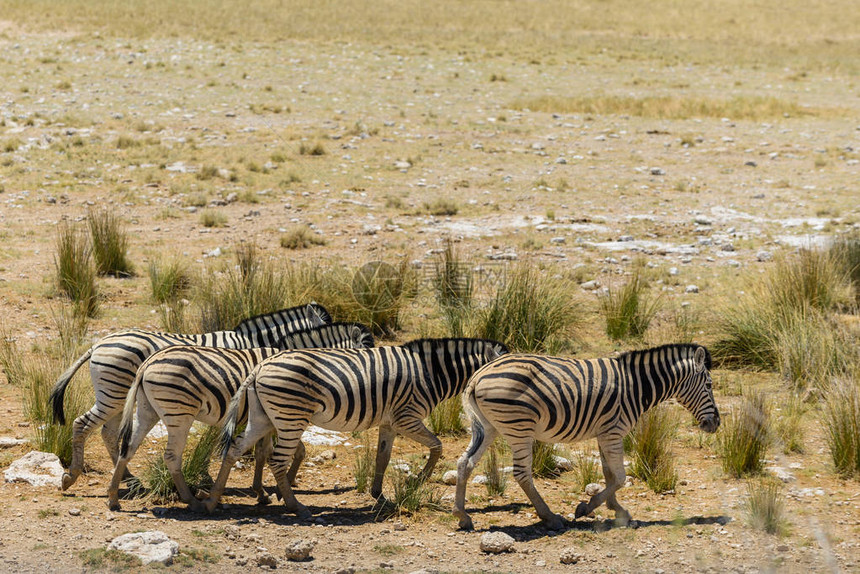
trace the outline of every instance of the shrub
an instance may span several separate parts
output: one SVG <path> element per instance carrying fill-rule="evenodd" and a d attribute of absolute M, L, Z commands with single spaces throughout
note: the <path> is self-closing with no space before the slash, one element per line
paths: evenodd
<path fill-rule="evenodd" d="M 78 312 L 90 317 L 96 316 L 99 302 L 96 280 L 96 273 L 92 256 L 92 251 L 85 235 L 76 225 L 63 221 L 58 226 L 58 234 L 56 244 L 57 252 L 54 259 L 57 281 L 60 289 L 75 303 Z"/>
<path fill-rule="evenodd" d="M 600 299 L 601 309 L 606 319 L 606 332 L 612 340 L 641 339 L 644 335 L 660 306 L 660 298 L 650 298 L 647 293 L 648 284 L 642 275 L 641 269 L 637 267 L 627 283 L 618 290 L 609 289 L 607 293 Z"/>
<path fill-rule="evenodd" d="M 860 477 L 860 386 L 855 379 L 846 378 L 833 385 L 828 394 L 824 405 L 823 420 L 826 431 L 826 439 L 835 470 L 842 477 Z"/>
<path fill-rule="evenodd" d="M 659 494 L 667 491 L 674 490 L 678 477 L 675 467 L 671 444 L 677 432 L 678 423 L 674 414 L 670 409 L 658 407 L 651 409 L 643 414 L 632 431 L 629 435 L 632 454 L 632 460 L 629 470 L 630 474 L 644 481 L 651 490 Z"/>
<path fill-rule="evenodd" d="M 207 427 L 205 431 L 197 435 L 197 440 L 188 440 L 193 446 L 190 455 L 184 457 L 182 467 L 182 473 L 185 480 L 192 492 L 200 488 L 209 488 L 213 482 L 208 472 L 209 464 L 215 449 L 219 442 L 220 432 L 219 427 Z M 170 502 L 178 500 L 174 482 L 162 456 L 152 456 L 141 473 L 141 485 L 146 488 L 146 496 L 157 504 Z"/>
<path fill-rule="evenodd" d="M 191 277 L 186 263 L 176 258 L 168 258 L 150 262 L 148 270 L 153 300 L 157 303 L 163 304 L 176 301 L 182 297 L 191 287 Z"/>
<path fill-rule="evenodd" d="M 762 394 L 753 392 L 745 396 L 740 406 L 729 413 L 721 431 L 717 436 L 716 445 L 723 469 L 728 474 L 736 478 L 751 474 L 759 474 L 763 468 L 763 459 L 772 439 L 769 427 L 769 412 Z"/>
<path fill-rule="evenodd" d="M 273 312 L 286 307 L 291 298 L 291 282 L 287 274 L 281 272 L 273 261 L 261 259 L 255 244 L 241 244 L 235 251 L 236 265 L 221 272 L 212 272 L 204 276 L 195 294 L 195 298 L 200 308 L 200 327 L 205 331 L 232 329 L 243 320 L 256 315 Z"/>
<path fill-rule="evenodd" d="M 854 234 L 837 238 L 831 247 L 831 253 L 845 274 L 850 279 L 854 294 L 854 306 L 860 308 L 860 235 Z"/>
<path fill-rule="evenodd" d="M 748 482 L 748 498 L 745 504 L 747 520 L 751 527 L 772 534 L 782 535 L 787 532 L 788 525 L 785 515 L 784 497 L 782 493 L 782 485 L 771 477 L 758 480 L 752 480 Z"/>
<path fill-rule="evenodd" d="M 207 208 L 201 211 L 200 216 L 200 224 L 207 228 L 218 227 L 222 227 L 226 226 L 228 220 L 226 215 L 216 210 Z"/>
<path fill-rule="evenodd" d="M 97 272 L 101 275 L 111 275 L 117 277 L 129 277 L 134 275 L 133 267 L 127 257 L 128 243 L 128 237 L 121 225 L 119 217 L 107 209 L 88 212 L 88 220 Z"/>
<path fill-rule="evenodd" d="M 293 250 L 300 249 L 305 249 L 314 246 L 325 245 L 326 241 L 321 237 L 317 235 L 307 226 L 299 225 L 292 228 L 280 237 L 280 243 L 281 247 Z"/>
<path fill-rule="evenodd" d="M 443 507 L 441 503 L 441 494 L 439 488 L 426 481 L 420 481 L 418 474 L 419 468 L 411 468 L 408 472 L 395 467 L 390 469 L 388 476 L 393 491 L 393 495 L 390 500 L 397 512 L 415 513 L 424 508 L 440 511 Z"/>
<path fill-rule="evenodd" d="M 450 307 L 469 308 L 472 303 L 473 287 L 471 265 L 463 261 L 455 250 L 452 241 L 448 240 L 444 249 L 434 262 L 434 271 L 433 284 L 437 300 L 442 307 Z"/>
<path fill-rule="evenodd" d="M 550 477 L 557 476 L 559 473 L 555 452 L 555 446 L 550 443 L 546 443 L 535 440 L 532 449 L 532 471 L 534 476 L 539 477 Z"/>
<path fill-rule="evenodd" d="M 784 323 L 774 336 L 779 371 L 793 386 L 797 390 L 812 387 L 822 388 L 828 386 L 833 378 L 849 371 L 857 356 L 857 351 L 844 330 L 823 315 L 821 311 L 809 307 L 786 311 L 784 315 Z"/>
<path fill-rule="evenodd" d="M 576 450 L 572 455 L 573 468 L 572 473 L 574 483 L 580 491 L 584 491 L 588 484 L 599 482 L 603 477 L 600 460 L 584 450 Z"/>
<path fill-rule="evenodd" d="M 318 142 L 312 145 L 308 145 L 308 144 L 304 142 L 300 144 L 299 151 L 299 155 L 323 156 L 327 153 L 325 148 L 322 144 Z"/>
<path fill-rule="evenodd" d="M 485 485 L 489 496 L 500 496 L 505 493 L 507 485 L 507 476 L 500 467 L 501 465 L 501 458 L 498 447 L 498 441 L 496 441 L 488 450 L 484 458 L 483 469 L 487 479 Z"/>
<path fill-rule="evenodd" d="M 354 456 L 353 469 L 357 492 L 362 493 L 367 492 L 368 488 L 372 481 L 375 470 L 375 458 L 374 451 L 369 440 L 366 431 L 362 438 L 362 444 L 356 447 L 354 451 Z"/>
<path fill-rule="evenodd" d="M 459 207 L 455 201 L 438 198 L 431 203 L 425 202 L 423 205 L 423 212 L 430 215 L 439 216 L 451 216 L 456 215 L 459 211 Z"/>
<path fill-rule="evenodd" d="M 779 414 L 775 419 L 774 430 L 775 436 L 782 448 L 784 454 L 797 453 L 804 453 L 803 438 L 803 417 L 807 409 L 802 400 L 796 395 L 792 395 L 788 401 L 783 401 Z"/>
<path fill-rule="evenodd" d="M 546 278 L 547 273 L 529 264 L 521 264 L 511 270 L 506 281 L 486 308 L 478 310 L 475 319 L 475 336 L 496 340 L 504 343 L 514 352 L 552 352 L 571 335 L 570 331 L 578 321 L 579 305 L 572 297 L 569 287 L 565 282 L 554 277 Z"/>
<path fill-rule="evenodd" d="M 462 417 L 462 404 L 459 396 L 455 396 L 441 402 L 431 413 L 428 419 L 429 427 L 436 435 L 459 436 L 465 434 L 466 430 Z"/>

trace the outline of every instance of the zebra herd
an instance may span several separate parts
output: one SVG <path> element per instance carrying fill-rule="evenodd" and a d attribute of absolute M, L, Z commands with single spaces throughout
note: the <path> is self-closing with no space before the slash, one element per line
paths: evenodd
<path fill-rule="evenodd" d="M 333 323 L 326 309 L 313 303 L 247 319 L 233 330 L 194 335 L 128 330 L 112 334 L 93 345 L 58 379 L 51 396 L 56 420 L 64 422 L 63 395 L 74 373 L 88 360 L 97 402 L 73 423 L 73 459 L 61 485 L 66 491 L 82 472 L 85 439 L 98 427 L 115 466 L 107 496 L 110 509 L 119 509 L 119 485 L 128 475 L 127 464 L 158 420 L 164 421 L 168 434 L 164 459 L 182 501 L 198 512 L 211 512 L 219 502 L 234 462 L 256 444 L 253 488 L 261 504 L 269 501 L 262 484 L 263 465 L 268 462 L 287 510 L 307 519 L 311 512 L 296 499 L 291 487 L 306 451 L 300 439 L 310 424 L 337 431 L 358 431 L 378 427 L 378 447 L 370 495 L 379 499 L 394 440 L 399 433 L 429 448 L 429 457 L 418 478 L 426 481 L 441 456 L 442 442 L 422 422 L 442 400 L 460 395 L 473 432 L 469 447 L 459 460 L 454 512 L 462 529 L 473 528 L 465 507 L 465 488 L 469 474 L 498 434 L 506 438 L 512 450 L 515 478 L 548 528 L 563 528 L 563 519 L 552 513 L 535 488 L 531 470 L 533 441 L 573 442 L 596 437 L 607 487 L 576 508 L 575 518 L 587 515 L 604 502 L 625 525 L 631 516 L 616 500 L 616 492 L 625 482 L 622 440 L 644 411 L 673 397 L 694 414 L 702 430 L 715 433 L 721 421 L 712 393 L 710 354 L 699 345 L 671 345 L 625 353 L 615 358 L 584 360 L 512 353 L 500 342 L 476 338 L 422 339 L 395 346 L 376 347 L 369 329 L 357 323 Z M 182 453 L 193 421 L 222 426 L 223 464 L 207 499 L 198 501 L 182 478 Z"/>

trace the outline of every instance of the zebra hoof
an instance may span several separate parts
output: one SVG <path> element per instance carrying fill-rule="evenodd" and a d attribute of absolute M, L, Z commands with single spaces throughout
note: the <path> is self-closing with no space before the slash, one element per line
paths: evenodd
<path fill-rule="evenodd" d="M 265 494 L 262 494 L 257 497 L 257 504 L 262 506 L 269 505 L 271 501 L 269 495 Z"/>
<path fill-rule="evenodd" d="M 466 517 L 461 517 L 458 524 L 458 528 L 461 530 L 471 531 L 474 530 L 473 520 L 468 516 L 464 516 Z"/>
<path fill-rule="evenodd" d="M 76 481 L 76 477 L 72 477 L 70 473 L 64 473 L 62 479 L 61 490 L 64 491 L 68 489 Z"/>
<path fill-rule="evenodd" d="M 115 512 L 121 510 L 121 506 L 118 500 L 110 500 L 108 503 L 108 507 L 110 511 L 114 511 Z"/>
<path fill-rule="evenodd" d="M 585 502 L 580 502 L 575 511 L 575 519 L 578 519 L 589 514 L 588 508 L 588 504 Z"/>
<path fill-rule="evenodd" d="M 555 531 L 561 530 L 565 528 L 564 520 L 557 515 L 553 515 L 550 519 L 544 521 L 544 525 L 548 530 Z"/>

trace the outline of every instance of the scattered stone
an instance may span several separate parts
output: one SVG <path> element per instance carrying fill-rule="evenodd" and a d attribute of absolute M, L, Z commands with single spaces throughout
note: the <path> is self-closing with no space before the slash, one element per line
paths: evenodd
<path fill-rule="evenodd" d="M 56 454 L 32 451 L 23 457 L 11 463 L 4 472 L 5 480 L 9 482 L 24 482 L 39 487 L 44 486 L 61 487 L 64 470 Z"/>
<path fill-rule="evenodd" d="M 669 275 L 672 276 L 677 276 L 679 272 L 678 268 L 676 267 L 670 267 L 668 271 Z"/>
<path fill-rule="evenodd" d="M 699 215 L 694 218 L 694 223 L 698 224 L 699 225 L 708 226 L 713 224 L 712 220 L 702 215 Z"/>
<path fill-rule="evenodd" d="M 553 459 L 557 470 L 563 472 L 567 472 L 573 470 L 573 463 L 569 459 L 557 455 L 553 455 Z"/>
<path fill-rule="evenodd" d="M 766 250 L 762 250 L 756 253 L 756 259 L 760 262 L 768 262 L 773 260 L 773 255 L 770 251 Z"/>
<path fill-rule="evenodd" d="M 517 253 L 509 252 L 508 253 L 492 254 L 488 255 L 488 259 L 493 260 L 504 260 L 513 261 L 518 259 Z"/>
<path fill-rule="evenodd" d="M 117 550 L 138 557 L 144 565 L 155 562 L 170 566 L 173 561 L 174 556 L 178 554 L 179 547 L 178 543 L 170 539 L 163 531 L 147 531 L 124 534 L 113 539 L 108 546 L 108 550 Z"/>
<path fill-rule="evenodd" d="M 20 439 L 9 437 L 0 437 L 0 448 L 7 448 L 21 445 L 30 442 L 26 439 Z"/>
<path fill-rule="evenodd" d="M 601 285 L 599 281 L 595 280 L 591 280 L 581 284 L 580 287 L 585 290 L 592 291 L 599 289 Z"/>
<path fill-rule="evenodd" d="M 724 243 L 721 247 L 721 250 L 725 252 L 732 252 L 737 251 L 731 242 L 726 242 L 728 243 Z"/>
<path fill-rule="evenodd" d="M 413 571 L 408 574 L 439 574 L 439 570 L 433 569 L 424 568 L 422 569 Z"/>
<path fill-rule="evenodd" d="M 651 167 L 650 170 L 651 175 L 659 176 L 663 176 L 666 172 L 662 168 L 656 167 Z"/>
<path fill-rule="evenodd" d="M 249 560 L 247 557 L 241 556 L 237 558 L 236 559 L 235 564 L 238 566 L 246 566 Z"/>
<path fill-rule="evenodd" d="M 335 451 L 331 450 L 332 449 L 328 449 L 323 451 L 318 455 L 312 458 L 311 462 L 318 464 L 335 459 L 336 455 Z"/>
<path fill-rule="evenodd" d="M 486 484 L 488 480 L 487 476 L 482 474 L 478 474 L 472 479 L 472 483 L 477 485 Z"/>
<path fill-rule="evenodd" d="M 270 552 L 263 548 L 259 548 L 256 555 L 254 559 L 257 565 L 261 567 L 268 567 L 273 569 L 277 568 L 278 564 L 277 558 L 273 556 Z"/>
<path fill-rule="evenodd" d="M 334 571 L 334 574 L 354 574 L 355 572 L 355 568 L 351 567 L 345 567 Z"/>
<path fill-rule="evenodd" d="M 236 202 L 238 199 L 238 193 L 236 192 L 231 192 L 226 196 L 224 200 L 226 204 L 230 204 Z"/>
<path fill-rule="evenodd" d="M 305 540 L 307 539 L 297 539 L 287 543 L 285 550 L 285 559 L 292 561 L 305 561 L 309 559 L 311 552 L 317 543 L 316 539 Z"/>
<path fill-rule="evenodd" d="M 788 483 L 796 480 L 795 476 L 790 472 L 786 469 L 781 467 L 775 466 L 770 466 L 765 469 L 772 474 L 778 479 L 784 483 Z"/>
<path fill-rule="evenodd" d="M 210 251 L 205 254 L 205 257 L 219 257 L 222 255 L 222 251 L 220 247 L 216 247 L 216 248 Z"/>
<path fill-rule="evenodd" d="M 578 552 L 574 547 L 568 547 L 561 550 L 560 557 L 560 562 L 563 564 L 576 564 L 582 560 L 583 555 Z"/>
<path fill-rule="evenodd" d="M 685 293 L 697 293 L 699 292 L 699 288 L 698 286 L 694 284 L 689 284 L 691 285 L 687 285 L 685 289 Z"/>
<path fill-rule="evenodd" d="M 457 476 L 458 474 L 456 470 L 449 470 L 443 474 L 442 480 L 444 484 L 449 485 L 456 485 L 457 481 Z"/>
<path fill-rule="evenodd" d="M 398 169 L 408 169 L 412 167 L 411 163 L 407 161 L 396 161 L 395 163 L 394 161 L 394 166 Z"/>
<path fill-rule="evenodd" d="M 586 496 L 592 497 L 600 492 L 605 488 L 603 486 L 597 483 L 590 483 L 585 487 L 584 492 Z"/>
<path fill-rule="evenodd" d="M 752 167 L 754 168 L 757 167 L 757 163 L 754 161 L 751 160 L 744 163 L 745 166 Z"/>
<path fill-rule="evenodd" d="M 483 533 L 480 542 L 480 548 L 483 552 L 495 554 L 508 552 L 512 551 L 515 540 L 510 536 L 503 532 L 497 531 Z"/>
<path fill-rule="evenodd" d="M 393 525 L 393 529 L 396 531 L 403 531 L 407 530 L 407 525 L 401 522 L 395 522 Z"/>
<path fill-rule="evenodd" d="M 80 516 L 81 512 L 81 508 L 73 507 L 68 510 L 69 515 L 74 516 Z"/>
<path fill-rule="evenodd" d="M 634 241 L 634 237 L 631 235 L 623 235 L 618 238 L 618 242 L 629 242 Z"/>
<path fill-rule="evenodd" d="M 787 544 L 781 544 L 776 547 L 776 551 L 783 552 L 787 552 L 791 549 L 790 548 Z"/>
<path fill-rule="evenodd" d="M 557 236 L 559 237 L 554 237 L 550 239 L 550 242 L 554 244 L 562 244 L 566 243 L 566 238 L 562 236 Z"/>

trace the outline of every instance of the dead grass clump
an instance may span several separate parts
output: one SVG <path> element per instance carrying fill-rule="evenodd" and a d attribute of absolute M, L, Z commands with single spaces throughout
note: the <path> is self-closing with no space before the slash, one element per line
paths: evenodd
<path fill-rule="evenodd" d="M 318 142 L 312 145 L 302 142 L 299 147 L 298 151 L 300 155 L 319 156 L 326 155 L 326 150 L 322 143 Z"/>
<path fill-rule="evenodd" d="M 513 102 L 512 108 L 552 113 L 600 115 L 628 115 L 649 118 L 664 119 L 721 118 L 726 117 L 736 120 L 746 120 L 757 121 L 776 118 L 821 115 L 821 111 L 777 98 L 754 96 L 737 96 L 727 100 L 701 97 L 679 96 L 653 96 L 643 97 L 599 95 L 595 96 L 564 97 L 560 96 L 544 96 Z"/>
<path fill-rule="evenodd" d="M 553 477 L 559 474 L 558 464 L 555 452 L 555 445 L 534 440 L 532 450 L 532 472 L 535 477 Z"/>
<path fill-rule="evenodd" d="M 361 444 L 355 447 L 354 453 L 353 470 L 356 487 L 357 492 L 362 493 L 367 492 L 368 488 L 371 483 L 375 469 L 375 454 L 366 431 L 361 434 Z"/>
<path fill-rule="evenodd" d="M 212 209 L 203 209 L 200 214 L 200 224 L 207 228 L 218 227 L 222 227 L 226 226 L 228 219 L 226 215 L 219 211 Z"/>
<path fill-rule="evenodd" d="M 781 447 L 784 454 L 799 453 L 804 453 L 804 441 L 803 418 L 808 409 L 804 402 L 796 395 L 791 395 L 787 401 L 782 401 L 774 422 L 774 432 L 776 441 Z"/>
<path fill-rule="evenodd" d="M 750 480 L 747 485 L 748 489 L 748 498 L 745 504 L 746 515 L 748 524 L 755 529 L 762 530 L 770 534 L 783 535 L 788 532 L 788 523 L 786 516 L 783 488 L 780 482 L 771 478 L 764 478 L 757 480 Z"/>
<path fill-rule="evenodd" d="M 674 490 L 678 479 L 671 446 L 677 432 L 678 421 L 671 409 L 656 407 L 642 414 L 632 432 L 628 435 L 632 457 L 629 472 L 646 483 L 651 490 L 658 494 Z"/>
<path fill-rule="evenodd" d="M 585 450 L 580 449 L 572 452 L 572 462 L 573 468 L 570 474 L 573 478 L 573 482 L 580 492 L 584 492 L 587 485 L 593 483 L 598 483 L 603 477 L 600 460 Z"/>
<path fill-rule="evenodd" d="M 433 410 L 428 418 L 428 425 L 430 429 L 435 435 L 452 436 L 463 436 L 466 432 L 466 428 L 463 422 L 462 413 L 462 403 L 459 396 L 454 396 L 439 403 Z"/>
<path fill-rule="evenodd" d="M 155 260 L 150 262 L 148 270 L 153 301 L 160 303 L 166 303 L 180 299 L 188 292 L 192 284 L 191 275 L 186 263 L 174 257 Z"/>
<path fill-rule="evenodd" d="M 606 319 L 606 332 L 612 340 L 638 339 L 642 338 L 660 307 L 660 297 L 651 297 L 648 292 L 648 283 L 642 274 L 641 268 L 636 267 L 630 279 L 619 289 L 610 289 L 600 300 L 601 309 Z"/>
<path fill-rule="evenodd" d="M 836 473 L 844 477 L 860 478 L 860 387 L 856 379 L 846 378 L 833 385 L 829 391 L 824 405 L 823 420 L 826 431 L 826 439 Z"/>
<path fill-rule="evenodd" d="M 431 202 L 425 202 L 417 214 L 425 214 L 437 216 L 451 216 L 456 215 L 459 211 L 459 206 L 455 201 L 442 198 L 439 198 Z"/>
<path fill-rule="evenodd" d="M 96 270 L 93 260 L 92 251 L 86 234 L 76 225 L 63 220 L 58 225 L 58 234 L 56 242 L 56 253 L 54 258 L 57 283 L 61 291 L 65 293 L 77 307 L 77 311 L 91 318 L 97 314 L 99 305 L 99 297 L 96 279 Z"/>
<path fill-rule="evenodd" d="M 485 485 L 489 496 L 491 497 L 504 495 L 507 485 L 507 476 L 501 467 L 501 456 L 498 439 L 487 451 L 484 458 L 483 467 L 484 473 L 487 478 Z"/>
<path fill-rule="evenodd" d="M 466 336 L 470 328 L 469 324 L 473 317 L 473 281 L 471 265 L 463 261 L 453 247 L 453 243 L 449 239 L 444 250 L 434 262 L 434 270 L 433 285 L 437 301 L 452 338 Z"/>
<path fill-rule="evenodd" d="M 90 210 L 88 214 L 88 222 L 92 242 L 93 254 L 99 275 L 110 275 L 116 277 L 129 277 L 134 275 L 134 269 L 127 256 L 128 248 L 128 236 L 123 228 L 119 217 L 107 209 L 95 210 Z"/>
<path fill-rule="evenodd" d="M 762 393 L 752 392 L 745 396 L 740 406 L 730 412 L 716 440 L 716 449 L 720 457 L 723 470 L 728 474 L 736 478 L 748 475 L 761 473 L 764 464 L 763 460 L 772 439 L 769 417 L 769 410 Z"/>
<path fill-rule="evenodd" d="M 307 226 L 298 225 L 289 230 L 280 237 L 280 243 L 281 247 L 292 250 L 301 249 L 305 249 L 314 246 L 326 245 L 325 239 L 317 235 Z"/>
<path fill-rule="evenodd" d="M 221 429 L 217 427 L 206 427 L 205 431 L 197 433 L 197 438 L 188 440 L 193 446 L 189 455 L 183 458 L 182 471 L 185 480 L 192 492 L 198 489 L 209 488 L 213 482 L 208 472 L 210 462 L 220 437 Z M 156 504 L 161 504 L 178 501 L 178 496 L 174 482 L 162 456 L 152 456 L 141 472 L 140 483 L 130 485 L 130 490 L 134 493 L 138 493 L 144 490 L 147 498 Z"/>

